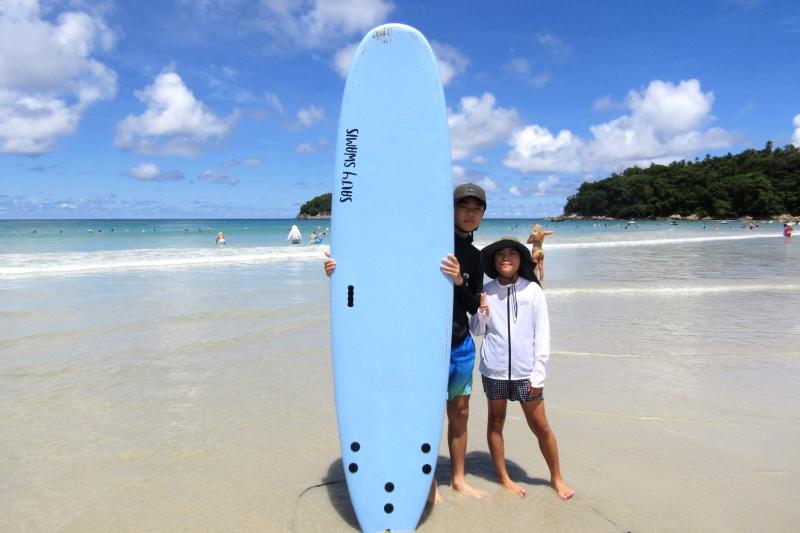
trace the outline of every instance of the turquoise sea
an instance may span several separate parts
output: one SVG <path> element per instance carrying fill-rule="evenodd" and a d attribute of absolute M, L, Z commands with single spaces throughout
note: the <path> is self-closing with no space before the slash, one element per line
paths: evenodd
<path fill-rule="evenodd" d="M 328 283 L 321 266 L 331 235 L 320 245 L 307 244 L 312 230 L 328 231 L 329 220 L 0 220 L 0 516 L 0 531 L 191 530 L 348 531 L 355 523 L 339 484 L 306 490 L 340 475 L 330 370 Z M 800 235 L 785 243 L 779 222 L 742 227 L 739 222 L 501 220 L 486 220 L 474 237 L 479 247 L 509 233 L 523 240 L 536 221 L 555 233 L 545 239 L 545 287 L 551 319 L 553 353 L 547 385 L 548 415 L 558 432 L 563 471 L 579 495 L 567 507 L 550 504 L 548 488 L 531 480 L 528 491 L 538 504 L 523 506 L 500 497 L 474 508 L 449 495 L 420 530 L 485 531 L 486 520 L 509 527 L 521 520 L 566 525 L 562 530 L 792 530 L 800 520 L 795 505 L 800 485 L 800 386 Z M 476 392 L 470 425 L 471 483 L 488 490 L 495 490 L 484 440 L 485 406 Z M 533 480 L 547 475 L 523 422 L 508 420 L 508 457 Z M 393 220 L 385 220 L 386 239 L 413 239 Z M 300 227 L 304 244 L 293 246 L 285 239 L 293 223 Z M 440 466 L 446 483 L 446 446 L 440 450 Z M 226 233 L 226 246 L 214 245 L 218 230 Z M 684 512 L 702 500 L 703 513 Z"/>

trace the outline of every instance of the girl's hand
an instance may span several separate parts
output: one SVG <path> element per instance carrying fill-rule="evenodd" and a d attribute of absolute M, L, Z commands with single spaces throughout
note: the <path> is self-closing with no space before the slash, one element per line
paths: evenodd
<path fill-rule="evenodd" d="M 448 254 L 447 258 L 442 259 L 440 270 L 447 276 L 452 278 L 454 285 L 460 286 L 465 282 L 461 275 L 460 264 L 457 258 L 452 254 Z"/>
<path fill-rule="evenodd" d="M 543 390 L 543 387 L 533 387 L 531 383 L 530 382 L 528 383 L 529 387 L 529 396 L 533 396 L 533 397 L 537 396 L 541 394 Z"/>
<path fill-rule="evenodd" d="M 480 298 L 480 306 L 479 304 L 478 312 L 487 317 L 489 316 L 489 309 L 487 301 L 487 296 L 485 292 L 482 292 Z"/>
<path fill-rule="evenodd" d="M 334 271 L 336 267 L 336 261 L 331 257 L 329 252 L 324 252 L 324 255 L 328 258 L 324 262 L 324 269 L 327 276 L 330 277 Z"/>

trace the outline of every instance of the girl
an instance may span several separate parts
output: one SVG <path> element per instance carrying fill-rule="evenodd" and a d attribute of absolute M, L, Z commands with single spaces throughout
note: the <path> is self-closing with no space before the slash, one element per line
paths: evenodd
<path fill-rule="evenodd" d="M 513 237 L 504 237 L 482 250 L 482 262 L 485 274 L 494 280 L 485 285 L 478 312 L 471 317 L 470 323 L 473 335 L 484 335 L 479 366 L 489 409 L 487 435 L 490 452 L 500 482 L 508 491 L 524 497 L 527 491 L 510 480 L 505 464 L 503 430 L 508 400 L 520 402 L 529 427 L 537 438 L 540 449 L 549 467 L 552 485 L 562 499 L 570 499 L 574 491 L 566 485 L 561 477 L 556 438 L 546 419 L 543 397 L 543 387 L 550 348 L 548 311 L 544 294 L 534 274 L 534 264 L 526 247 Z"/>

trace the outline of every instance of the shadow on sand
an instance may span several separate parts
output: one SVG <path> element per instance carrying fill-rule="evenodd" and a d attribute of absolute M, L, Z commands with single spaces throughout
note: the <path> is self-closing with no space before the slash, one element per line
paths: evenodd
<path fill-rule="evenodd" d="M 343 520 L 354 529 L 359 530 L 359 525 L 350 500 L 341 458 L 330 464 L 326 475 L 321 484 L 326 487 L 331 504 Z M 492 482 L 496 481 L 494 466 L 489 453 L 482 451 L 474 451 L 468 453 L 466 457 L 466 473 Z M 510 460 L 506 460 L 507 471 L 514 481 L 532 485 L 550 485 L 550 481 L 540 478 L 530 477 L 522 467 Z M 437 459 L 437 465 L 435 473 L 437 485 L 441 486 L 449 486 L 451 475 L 450 458 L 439 455 Z M 433 509 L 433 503 L 429 500 L 424 509 L 418 525 L 422 525 L 426 521 Z"/>
<path fill-rule="evenodd" d="M 466 474 L 476 476 L 491 482 L 497 482 L 494 465 L 490 454 L 485 451 L 473 451 L 466 454 Z M 506 467 L 509 475 L 514 482 L 522 483 L 530 485 L 541 485 L 550 486 L 550 480 L 539 478 L 529 476 L 525 470 L 519 465 L 513 461 L 506 459 Z M 437 465 L 437 472 L 439 472 L 439 466 L 444 467 L 440 470 L 446 473 L 448 481 L 450 476 L 450 466 L 448 460 L 445 464 Z"/>
<path fill-rule="evenodd" d="M 326 486 L 331 504 L 344 521 L 353 528 L 359 530 L 359 525 L 351 503 L 349 493 L 345 479 L 342 460 L 338 459 L 329 466 L 327 474 L 322 482 Z M 432 510 L 432 501 L 427 501 L 419 522 L 420 525 L 424 523 Z M 437 460 L 437 465 L 442 461 L 447 459 L 439 456 Z"/>

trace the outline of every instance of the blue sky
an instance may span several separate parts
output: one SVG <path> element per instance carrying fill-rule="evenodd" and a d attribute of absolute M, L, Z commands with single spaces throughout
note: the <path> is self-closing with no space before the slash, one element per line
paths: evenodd
<path fill-rule="evenodd" d="M 448 1 L 328 0 L 60 1 L 0 0 L 0 218 L 168 217 L 289 218 L 311 197 L 331 190 L 338 113 L 347 65 L 355 45 L 369 29 L 384 22 L 403 22 L 425 33 L 438 57 L 449 111 L 454 182 L 476 181 L 489 193 L 489 217 L 530 217 L 559 214 L 567 198 L 582 181 L 599 179 L 625 167 L 763 147 L 767 139 L 779 146 L 800 142 L 800 68 L 800 4 L 794 1 L 749 0 L 639 1 Z"/>

